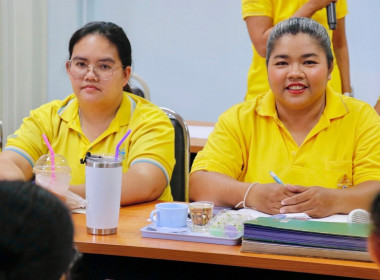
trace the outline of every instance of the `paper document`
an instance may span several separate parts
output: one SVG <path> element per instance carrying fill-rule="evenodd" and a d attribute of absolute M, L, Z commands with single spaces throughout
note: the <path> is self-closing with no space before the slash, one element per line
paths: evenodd
<path fill-rule="evenodd" d="M 190 137 L 195 138 L 207 139 L 209 135 L 212 131 L 215 128 L 212 126 L 198 126 L 190 125 L 188 126 Z"/>
<path fill-rule="evenodd" d="M 334 215 L 333 215 L 323 218 L 317 218 L 319 219 L 313 218 L 308 219 L 310 220 L 328 222 L 338 222 L 347 223 L 347 219 L 348 215 L 338 214 Z M 241 209 L 237 211 L 245 211 L 247 212 L 254 217 L 268 217 L 272 215 L 270 215 L 253 209 L 245 208 L 246 209 Z M 282 218 L 292 218 L 299 219 L 301 220 L 306 218 L 304 217 L 308 217 L 308 215 L 304 213 L 291 213 L 287 214 L 278 214 L 285 217 Z"/>

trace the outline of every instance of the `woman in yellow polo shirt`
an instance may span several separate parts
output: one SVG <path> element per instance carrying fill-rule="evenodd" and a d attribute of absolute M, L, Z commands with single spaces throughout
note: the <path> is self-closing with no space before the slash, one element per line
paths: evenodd
<path fill-rule="evenodd" d="M 89 152 L 93 154 L 114 153 L 117 145 L 130 128 L 131 133 L 121 146 L 119 155 L 123 160 L 123 177 L 121 201 L 122 205 L 138 203 L 157 199 L 172 200 L 169 183 L 175 162 L 174 153 L 174 129 L 169 119 L 161 109 L 150 102 L 131 93 L 123 91 L 131 75 L 131 45 L 122 28 L 110 22 L 90 22 L 75 32 L 69 41 L 69 60 L 65 63 L 74 93 L 62 100 L 53 101 L 33 110 L 16 132 L 8 137 L 6 147 L 0 155 L 0 179 L 16 180 L 14 179 L 30 180 L 33 176 L 33 166 L 41 155 L 48 153 L 48 149 L 43 140 L 42 134 L 46 135 L 55 153 L 62 155 L 67 159 L 72 171 L 70 190 L 85 197 L 85 166 L 79 162 Z"/>
<path fill-rule="evenodd" d="M 323 217 L 338 213 L 349 213 L 352 209 L 359 208 L 369 209 L 370 202 L 380 188 L 380 119 L 370 104 L 336 93 L 327 85 L 333 66 L 333 58 L 328 35 L 325 28 L 314 20 L 306 18 L 291 18 L 276 25 L 269 36 L 266 59 L 268 75 L 271 91 L 248 102 L 243 102 L 234 106 L 221 115 L 203 150 L 199 152 L 192 165 L 189 196 L 191 200 L 211 200 L 217 205 L 233 207 L 252 207 L 269 214 L 304 212 L 313 217 Z M 272 170 L 285 184 L 276 183 L 270 174 Z"/>
<path fill-rule="evenodd" d="M 265 64 L 266 48 L 266 43 L 271 30 L 276 23 L 291 17 L 308 17 L 314 19 L 325 27 L 329 34 L 332 43 L 333 55 L 335 54 L 334 67 L 329 85 L 336 91 L 340 93 L 353 93 L 350 84 L 349 61 L 349 56 L 345 28 L 345 18 L 348 12 L 346 0 L 298 0 L 294 1 L 282 0 L 242 0 L 242 15 L 245 22 L 252 42 L 253 58 L 248 73 L 247 90 L 245 100 L 249 100 L 270 90 Z M 335 30 L 330 30 L 328 24 L 327 19 L 326 6 L 332 2 L 336 2 L 336 6 L 337 26 Z"/>

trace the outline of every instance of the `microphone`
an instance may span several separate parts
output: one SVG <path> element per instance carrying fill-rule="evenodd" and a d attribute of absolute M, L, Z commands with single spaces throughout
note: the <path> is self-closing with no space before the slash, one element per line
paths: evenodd
<path fill-rule="evenodd" d="M 336 15 L 336 11 L 335 2 L 331 2 L 330 4 L 326 6 L 327 16 L 328 23 L 330 30 L 335 30 L 336 28 L 337 22 Z"/>

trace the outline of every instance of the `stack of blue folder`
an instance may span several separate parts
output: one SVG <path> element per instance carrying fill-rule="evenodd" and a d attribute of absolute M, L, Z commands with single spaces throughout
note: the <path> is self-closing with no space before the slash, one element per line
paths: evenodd
<path fill-rule="evenodd" d="M 371 260 L 367 251 L 367 241 L 370 231 L 370 224 L 366 223 L 355 223 L 327 222 L 312 220 L 301 220 L 285 218 L 263 217 L 258 218 L 245 222 L 242 243 L 242 251 L 247 252 L 270 253 L 307 256 L 367 260 Z"/>

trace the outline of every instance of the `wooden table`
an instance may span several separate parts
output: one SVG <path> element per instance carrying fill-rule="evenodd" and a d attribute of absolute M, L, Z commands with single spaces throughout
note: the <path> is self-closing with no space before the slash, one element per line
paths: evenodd
<path fill-rule="evenodd" d="M 369 262 L 325 259 L 266 254 L 244 253 L 240 252 L 241 245 L 232 246 L 180 241 L 143 238 L 141 235 L 140 229 L 148 224 L 147 218 L 157 202 L 150 202 L 121 208 L 117 235 L 99 236 L 87 234 L 86 229 L 86 218 L 84 214 L 73 214 L 73 219 L 75 226 L 75 242 L 80 252 L 85 253 L 120 256 L 136 257 L 152 259 L 169 260 L 200 263 L 257 268 L 328 275 L 368 279 L 379 279 L 379 272 L 375 263 Z"/>
<path fill-rule="evenodd" d="M 190 133 L 190 153 L 196 153 L 203 149 L 203 148 L 207 141 L 207 138 L 202 137 L 200 138 L 196 136 L 195 136 Z M 186 123 L 188 126 L 192 126 L 207 127 L 213 128 L 215 124 L 214 122 L 193 121 L 192 121 L 190 120 L 191 121 L 186 121 Z"/>

